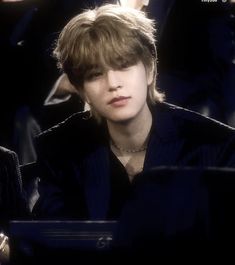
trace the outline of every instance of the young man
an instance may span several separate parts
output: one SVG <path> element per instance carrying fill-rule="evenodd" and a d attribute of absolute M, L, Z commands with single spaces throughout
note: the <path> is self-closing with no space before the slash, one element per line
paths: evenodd
<path fill-rule="evenodd" d="M 163 102 L 163 95 L 156 90 L 156 64 L 155 29 L 154 22 L 146 17 L 143 12 L 114 5 L 105 5 L 98 8 L 85 11 L 72 19 L 63 29 L 58 40 L 55 54 L 60 66 L 83 98 L 90 106 L 90 111 L 77 113 L 58 125 L 42 133 L 36 140 L 38 155 L 38 165 L 40 177 L 39 188 L 40 197 L 33 210 L 38 218 L 105 220 L 103 219 L 120 219 L 129 204 L 142 196 L 135 196 L 133 192 L 140 183 L 138 179 L 143 178 L 148 171 L 158 166 L 203 167 L 233 167 L 235 163 L 235 149 L 234 129 L 197 113 Z M 161 193 L 150 190 L 152 201 L 144 204 L 140 213 L 147 223 L 154 223 L 153 230 L 164 240 L 183 234 L 185 238 L 202 235 L 194 232 L 200 230 L 204 237 L 208 222 L 208 198 L 198 182 L 194 183 L 189 175 L 187 181 L 182 183 L 168 184 L 158 187 Z M 155 202 L 160 202 L 163 195 L 165 204 Z M 171 192 L 163 192 L 170 187 Z M 179 194 L 182 200 L 178 200 Z"/>

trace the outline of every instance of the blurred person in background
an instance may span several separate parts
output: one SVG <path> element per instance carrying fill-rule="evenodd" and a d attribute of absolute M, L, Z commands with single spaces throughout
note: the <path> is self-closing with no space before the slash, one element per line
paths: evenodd
<path fill-rule="evenodd" d="M 29 219 L 29 209 L 23 189 L 22 184 L 21 174 L 20 172 L 18 158 L 15 152 L 12 151 L 3 147 L 0 147 L 0 203 L 0 259 L 0 263 L 3 264 L 9 262 L 10 249 L 9 248 L 9 222 L 12 220 L 16 220 Z"/>

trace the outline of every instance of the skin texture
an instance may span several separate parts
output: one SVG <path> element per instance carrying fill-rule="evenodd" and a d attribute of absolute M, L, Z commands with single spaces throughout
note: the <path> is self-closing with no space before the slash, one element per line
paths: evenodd
<path fill-rule="evenodd" d="M 152 74 L 147 72 L 142 62 L 140 62 L 135 65 L 119 70 L 110 69 L 103 73 L 100 71 L 96 72 L 84 82 L 84 96 L 86 101 L 103 117 L 110 123 L 121 123 L 136 119 L 143 115 L 145 116 L 149 110 L 146 102 L 148 85 L 152 82 Z"/>

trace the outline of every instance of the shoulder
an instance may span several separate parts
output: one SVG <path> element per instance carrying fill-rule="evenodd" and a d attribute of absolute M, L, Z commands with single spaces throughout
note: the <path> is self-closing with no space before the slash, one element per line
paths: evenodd
<path fill-rule="evenodd" d="M 14 189 L 19 187 L 21 191 L 22 185 L 21 176 L 19 162 L 17 154 L 13 151 L 1 146 L 0 147 L 0 180 L 2 185 L 6 187 L 10 187 Z M 12 184 L 14 184 L 14 188 L 13 188 Z M 1 192 L 1 187 L 0 189 L 0 194 Z"/>
<path fill-rule="evenodd" d="M 89 112 L 87 111 L 85 112 L 79 112 L 75 113 L 66 119 L 59 123 L 40 133 L 36 138 L 38 139 L 42 139 L 53 136 L 54 138 L 54 136 L 58 137 L 63 136 L 63 137 L 67 135 L 73 134 L 73 131 L 71 129 L 75 130 L 79 128 L 80 133 L 81 132 L 85 130 L 83 129 L 88 129 L 89 126 L 91 122 L 89 118 Z"/>
<path fill-rule="evenodd" d="M 77 148 L 78 146 L 80 150 L 88 148 L 94 141 L 98 141 L 101 131 L 102 133 L 103 127 L 98 124 L 94 118 L 90 117 L 90 111 L 86 111 L 84 112 L 79 112 L 72 115 L 68 118 L 62 122 L 58 124 L 39 134 L 35 139 L 35 143 L 37 151 L 39 152 L 43 149 L 46 149 L 48 153 L 53 152 L 54 154 L 57 150 L 60 154 L 63 151 L 67 151 L 71 152 Z"/>
<path fill-rule="evenodd" d="M 4 164 L 4 166 L 7 166 L 9 164 L 15 163 L 17 167 L 18 163 L 18 158 L 17 154 L 13 151 L 2 146 L 0 146 L 0 165 Z"/>
<path fill-rule="evenodd" d="M 211 118 L 205 116 L 201 114 L 194 111 L 171 104 L 167 103 L 161 103 L 156 106 L 155 110 L 156 122 L 156 126 L 158 126 L 156 121 L 160 121 L 163 125 L 159 126 L 164 128 L 165 131 L 170 130 L 179 136 L 185 137 L 187 138 L 192 137 L 196 139 L 219 140 L 224 140 L 230 137 L 235 137 L 235 128 L 229 126 L 223 123 Z"/>
<path fill-rule="evenodd" d="M 6 156 L 4 157 L 15 155 L 17 154 L 13 151 L 9 149 L 2 146 L 0 146 L 0 156 L 2 157 Z"/>

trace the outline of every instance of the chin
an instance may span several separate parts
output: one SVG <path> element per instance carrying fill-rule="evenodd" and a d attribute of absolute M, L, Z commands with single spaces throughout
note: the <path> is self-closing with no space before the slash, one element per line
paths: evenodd
<path fill-rule="evenodd" d="M 116 115 L 109 118 L 110 121 L 117 123 L 125 123 L 130 121 L 134 119 L 135 115 L 132 115 L 128 114 L 130 115 L 124 114 L 126 115 L 122 114 L 124 115 Z"/>

